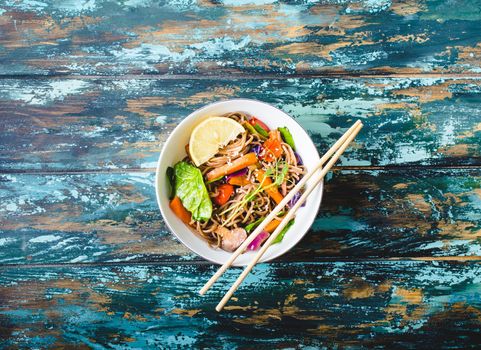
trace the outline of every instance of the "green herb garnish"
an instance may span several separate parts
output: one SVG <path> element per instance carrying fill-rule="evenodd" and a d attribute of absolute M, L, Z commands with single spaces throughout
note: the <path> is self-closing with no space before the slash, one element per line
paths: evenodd
<path fill-rule="evenodd" d="M 274 165 L 274 166 L 267 169 L 265 173 L 265 175 L 271 177 L 273 181 L 273 184 L 279 186 L 283 183 L 288 171 L 289 167 L 289 165 L 284 161 L 277 160 Z M 282 169 L 280 169 L 281 164 L 282 165 Z"/>
<path fill-rule="evenodd" d="M 249 202 L 255 198 L 257 194 L 269 188 L 276 186 L 280 186 L 283 182 L 287 174 L 289 166 L 287 163 L 288 162 L 277 160 L 273 167 L 268 168 L 265 172 L 265 176 L 270 176 L 273 180 L 272 184 L 263 187 L 261 183 L 253 190 L 246 195 L 243 200 L 232 206 L 223 211 L 220 215 L 223 215 L 229 212 L 234 212 L 227 218 L 226 223 L 230 221 L 238 212 L 242 208 Z M 280 169 L 280 165 L 282 165 L 282 169 Z"/>

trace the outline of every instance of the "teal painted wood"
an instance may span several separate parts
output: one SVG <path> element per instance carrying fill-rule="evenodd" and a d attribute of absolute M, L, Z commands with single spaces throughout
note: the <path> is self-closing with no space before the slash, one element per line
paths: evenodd
<path fill-rule="evenodd" d="M 75 346 L 96 349 L 125 348 L 244 348 L 255 342 L 257 349 L 296 348 L 303 346 L 338 348 L 421 348 L 428 349 L 457 348 L 476 348 L 480 347 L 481 315 L 481 272 L 479 263 L 427 262 L 369 262 L 264 264 L 258 265 L 223 312 L 219 314 L 213 309 L 223 293 L 240 271 L 233 270 L 203 298 L 196 292 L 215 270 L 212 265 L 195 265 L 161 266 L 151 265 L 90 267 L 4 268 L 0 269 L 0 338 L 7 347 L 71 348 Z"/>
<path fill-rule="evenodd" d="M 334 348 L 479 348 L 481 328 L 480 267 L 480 130 L 481 19 L 478 1 L 335 1 L 286 3 L 257 0 L 240 5 L 231 2 L 183 1 L 126 1 L 50 2 L 6 0 L 0 4 L 0 309 L 0 347 L 16 348 L 245 348 L 255 341 L 258 348 L 292 348 L 302 346 Z M 166 229 L 156 206 L 152 171 L 164 140 L 179 121 L 193 110 L 209 102 L 234 97 L 256 98 L 270 102 L 294 116 L 310 133 L 322 153 L 356 117 L 366 124 L 355 146 L 342 158 L 342 166 L 362 166 L 369 170 L 339 171 L 328 178 L 324 203 L 310 232 L 296 248 L 274 263 L 258 265 L 221 315 L 214 311 L 215 304 L 240 271 L 231 269 L 204 299 L 196 293 L 215 269 L 180 245 Z"/>
<path fill-rule="evenodd" d="M 163 222 L 157 207 L 153 185 L 154 173 L 126 173 L 122 174 L 39 175 L 0 175 L 0 263 L 7 264 L 71 263 L 82 262 L 154 261 L 164 262 L 201 260 L 174 239 Z M 481 170 L 349 171 L 336 172 L 326 183 L 326 191 L 321 209 L 310 231 L 297 247 L 283 257 L 281 261 L 320 261 L 343 258 L 446 257 L 466 257 L 481 256 L 480 234 L 481 200 Z"/>
<path fill-rule="evenodd" d="M 479 73 L 481 66 L 479 22 L 481 18 L 478 1 L 391 1 L 387 0 L 359 1 L 305 1 L 289 3 L 266 0 L 253 0 L 236 5 L 236 1 L 126 1 L 50 2 L 5 0 L 0 5 L 1 46 L 0 73 L 4 75 L 21 74 L 65 74 L 186 73 L 218 74 L 223 73 L 278 73 L 282 74 L 332 72 L 342 74 L 361 70 L 370 73 L 458 73 L 462 72 Z"/>
<path fill-rule="evenodd" d="M 208 103 L 224 99 L 242 97 L 262 100 L 274 104 L 293 116 L 311 135 L 320 153 L 324 153 L 356 118 L 362 119 L 365 125 L 354 146 L 346 152 L 341 161 L 341 165 L 454 165 L 481 164 L 481 115 L 477 112 L 481 107 L 481 79 L 408 78 L 310 79 L 167 80 L 137 79 L 35 79 L 31 80 L 7 79 L 0 80 L 0 113 L 1 123 L 0 166 L 2 171 L 37 169 L 52 170 L 154 168 L 163 142 L 178 123 L 194 110 Z"/>

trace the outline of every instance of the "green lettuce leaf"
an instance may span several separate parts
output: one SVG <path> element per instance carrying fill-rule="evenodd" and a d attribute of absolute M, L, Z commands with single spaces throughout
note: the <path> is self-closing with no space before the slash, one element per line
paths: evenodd
<path fill-rule="evenodd" d="M 174 166 L 175 180 L 175 192 L 182 202 L 185 208 L 191 213 L 194 220 L 199 221 L 204 221 L 210 219 L 212 215 L 212 203 L 203 180 L 201 172 L 198 168 L 186 162 L 181 161 Z"/>

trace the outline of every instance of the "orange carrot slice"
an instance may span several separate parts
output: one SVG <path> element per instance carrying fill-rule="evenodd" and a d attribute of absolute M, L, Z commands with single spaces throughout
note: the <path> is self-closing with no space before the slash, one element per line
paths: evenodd
<path fill-rule="evenodd" d="M 225 164 L 225 165 L 218 168 L 214 169 L 207 173 L 206 177 L 209 182 L 213 180 L 240 170 L 257 162 L 257 158 L 256 154 L 252 152 L 238 158 L 233 161 L 229 164 Z"/>
<path fill-rule="evenodd" d="M 191 220 L 191 213 L 186 210 L 178 196 L 175 196 L 171 201 L 169 205 L 172 210 L 184 223 L 189 224 Z"/>
<path fill-rule="evenodd" d="M 272 186 L 272 180 L 267 176 L 266 176 L 264 171 L 260 169 L 258 169 L 258 170 L 254 172 L 257 179 L 261 184 L 262 187 L 267 194 L 278 204 L 282 201 L 283 197 L 276 186 Z"/>
<path fill-rule="evenodd" d="M 265 226 L 264 230 L 270 233 L 272 233 L 279 225 L 281 221 L 282 220 L 278 220 L 274 219 Z"/>
<path fill-rule="evenodd" d="M 231 177 L 227 182 L 232 185 L 237 186 L 243 186 L 247 185 L 251 183 L 247 178 L 246 176 L 233 176 L 235 177 Z"/>

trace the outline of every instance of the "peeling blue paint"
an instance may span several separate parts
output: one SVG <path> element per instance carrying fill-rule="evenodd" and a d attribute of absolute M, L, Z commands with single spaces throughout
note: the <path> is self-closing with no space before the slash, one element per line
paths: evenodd
<path fill-rule="evenodd" d="M 92 0 L 49 2 L 34 0 L 17 1 L 7 0 L 2 5 L 2 11 L 9 11 L 13 29 L 7 26 L 7 32 L 14 30 L 19 47 L 7 45 L 0 74 L 51 74 L 68 72 L 83 74 L 112 74 L 138 72 L 149 73 L 208 73 L 212 70 L 228 73 L 233 70 L 249 73 L 286 73 L 321 72 L 327 68 L 351 70 L 378 68 L 414 67 L 430 72 L 446 69 L 453 72 L 478 72 L 481 68 L 474 59 L 462 59 L 464 51 L 475 55 L 474 47 L 478 44 L 477 31 L 478 12 L 475 5 L 464 2 L 454 7 L 466 10 L 446 11 L 446 5 L 434 1 L 406 4 L 404 9 L 388 0 L 338 1 L 334 0 L 323 3 L 308 1 L 289 3 L 267 0 L 223 1 L 215 6 L 192 0 L 146 1 L 130 0 L 121 2 Z M 45 26 L 39 31 L 31 31 L 28 26 L 16 26 L 30 12 L 44 19 Z M 170 21 L 176 21 L 180 28 L 160 34 Z M 67 34 L 48 36 L 60 26 Z M 449 21 L 450 36 L 444 35 L 444 21 Z M 208 28 L 193 26 L 189 23 L 212 23 Z M 322 48 L 333 44 L 332 50 L 321 53 Z M 80 18 L 86 20 L 79 26 L 75 20 Z M 303 49 L 292 48 L 290 44 L 300 45 Z M 92 36 L 100 39 L 91 43 Z"/>
<path fill-rule="evenodd" d="M 350 345 L 384 341 L 386 333 L 389 340 L 398 339 L 401 344 L 408 336 L 423 342 L 425 331 L 435 336 L 436 344 L 450 344 L 441 334 L 445 331 L 429 325 L 440 317 L 451 331 L 464 331 L 468 338 L 457 339 L 457 344 L 474 344 L 475 327 L 470 334 L 459 320 L 460 311 L 466 320 L 470 316 L 469 307 L 475 313 L 480 307 L 479 289 L 481 285 L 478 263 L 461 265 L 444 262 L 389 261 L 379 262 L 360 262 L 261 264 L 254 269 L 252 276 L 241 288 L 223 313 L 214 312 L 214 307 L 225 290 L 217 285 L 203 298 L 196 293 L 207 277 L 215 271 L 213 266 L 178 266 L 142 265 L 131 267 L 86 267 L 82 268 L 58 267 L 41 279 L 46 282 L 30 291 L 36 297 L 45 296 L 43 309 L 40 313 L 29 304 L 23 305 L 15 299 L 2 306 L 0 314 L 15 324 L 24 324 L 36 330 L 38 324 L 52 325 L 57 331 L 57 339 L 70 344 L 90 344 L 99 348 L 128 346 L 129 348 L 164 347 L 171 345 L 202 347 L 212 344 L 212 334 L 230 348 L 242 343 L 252 328 L 261 329 L 268 327 L 274 331 L 272 336 L 262 338 L 259 344 L 308 342 L 310 346 L 321 346 L 324 342 L 314 330 L 322 326 L 322 334 L 336 331 L 330 342 L 349 341 Z M 0 285 L 9 285 L 10 290 L 32 286 L 43 272 L 37 268 L 0 271 Z M 350 290 L 361 280 L 373 293 L 350 298 Z M 35 334 L 16 333 L 7 341 L 46 341 Z M 229 286 L 239 274 L 229 272 L 221 281 Z M 53 287 L 48 285 L 60 280 L 64 286 L 71 280 L 73 287 Z M 415 299 L 405 298 L 402 291 L 414 293 Z M 22 281 L 18 287 L 12 281 Z M 107 289 L 103 283 L 110 283 Z M 342 338 L 336 335 L 342 331 Z M 473 327 L 480 324 L 476 320 Z"/>
<path fill-rule="evenodd" d="M 341 165 L 440 164 L 465 163 L 462 156 L 449 156 L 450 148 L 465 145 L 476 159 L 481 153 L 478 140 L 481 134 L 475 131 L 479 122 L 475 105 L 481 97 L 480 79 L 470 79 L 471 83 L 435 78 L 409 79 L 296 79 L 283 80 L 246 80 L 231 82 L 212 80 L 188 81 L 161 81 L 142 79 L 89 82 L 84 86 L 68 81 L 61 84 L 46 81 L 19 82 L 3 84 L 0 94 L 13 103 L 24 101 L 25 105 L 19 108 L 19 112 L 28 115 L 30 106 L 38 104 L 62 110 L 71 105 L 83 108 L 80 112 L 63 112 L 64 119 L 42 114 L 42 118 L 33 122 L 7 115 L 13 121 L 7 123 L 5 134 L 6 151 L 16 155 L 5 161 L 8 168 L 40 168 L 39 158 L 49 167 L 59 169 L 81 166 L 92 169 L 119 169 L 131 167 L 153 168 L 158 158 L 159 146 L 183 117 L 204 104 L 224 98 L 248 97 L 272 103 L 294 117 L 310 133 L 320 152 L 328 148 L 357 117 L 366 125 L 356 140 L 357 147 L 350 148 L 343 156 Z M 418 101 L 425 88 L 430 88 L 434 91 L 445 89 L 453 96 L 431 101 Z M 14 131 L 19 124 L 26 127 L 24 135 Z M 48 138 L 58 140 L 55 144 L 45 143 Z M 179 94 L 173 100 L 172 94 Z M 60 120 L 61 124 L 51 124 Z M 206 97 L 199 100 L 198 95 Z M 61 89 L 57 86 L 68 86 Z"/>
<path fill-rule="evenodd" d="M 68 96 L 77 94 L 85 90 L 85 89 L 91 85 L 86 81 L 80 80 L 61 80 L 57 81 L 51 81 L 47 83 L 48 87 L 44 89 L 23 91 L 18 91 L 13 93 L 14 89 L 19 85 L 13 85 L 13 90 L 0 92 L 0 97 L 5 99 L 6 98 L 23 101 L 28 104 L 35 105 L 46 105 L 56 101 L 62 101 Z"/>
<path fill-rule="evenodd" d="M 40 236 L 30 239 L 29 242 L 32 243 L 49 243 L 61 239 L 61 236 L 49 235 L 42 235 L 44 236 Z"/>
<path fill-rule="evenodd" d="M 0 166 L 7 171 L 60 170 L 59 175 L 30 174 L 0 175 L 0 264 L 79 264 L 75 266 L 1 267 L 0 274 L 2 297 L 0 327 L 8 337 L 5 346 L 42 348 L 85 344 L 93 348 L 199 347 L 210 347 L 216 343 L 233 349 L 256 331 L 268 329 L 255 345 L 260 348 L 273 346 L 314 348 L 346 346 L 388 344 L 448 347 L 476 346 L 481 328 L 479 322 L 481 274 L 479 262 L 360 261 L 327 263 L 297 262 L 337 257 L 481 256 L 481 246 L 478 237 L 481 223 L 480 170 L 456 169 L 339 172 L 329 175 L 324 203 L 310 234 L 279 263 L 257 265 L 222 315 L 212 309 L 239 272 L 231 269 L 205 298 L 196 292 L 214 270 L 173 240 L 157 211 L 152 172 L 65 175 L 64 170 L 155 169 L 159 148 L 174 126 L 193 110 L 209 102 L 230 97 L 249 97 L 267 101 L 293 115 L 309 132 L 320 151 L 326 149 L 358 117 L 366 124 L 356 143 L 341 159 L 343 165 L 477 165 L 481 154 L 479 126 L 480 79 L 397 78 L 297 79 L 232 79 L 232 72 L 244 74 L 303 74 L 348 71 L 399 72 L 454 72 L 459 75 L 481 72 L 475 49 L 479 42 L 479 12 L 471 2 L 393 3 L 387 0 L 282 2 L 266 0 L 225 1 L 217 5 L 189 0 L 153 1 L 4 1 L 0 9 L 4 30 L 0 74 L 102 74 L 145 73 L 216 74 L 229 79 L 60 79 L 5 79 L 0 85 L 0 98 L 7 108 L 3 116 Z M 185 31 L 186 23 L 200 23 L 206 26 Z M 137 264 L 145 260 L 157 260 L 158 266 Z M 111 266 L 87 266 L 91 263 L 111 262 Z"/>
<path fill-rule="evenodd" d="M 356 232 L 356 231 L 367 230 L 369 226 L 361 222 L 353 220 L 352 218 L 345 216 L 330 216 L 328 217 L 317 218 L 311 228 L 315 231 L 321 231 L 344 230 L 348 230 Z"/>

